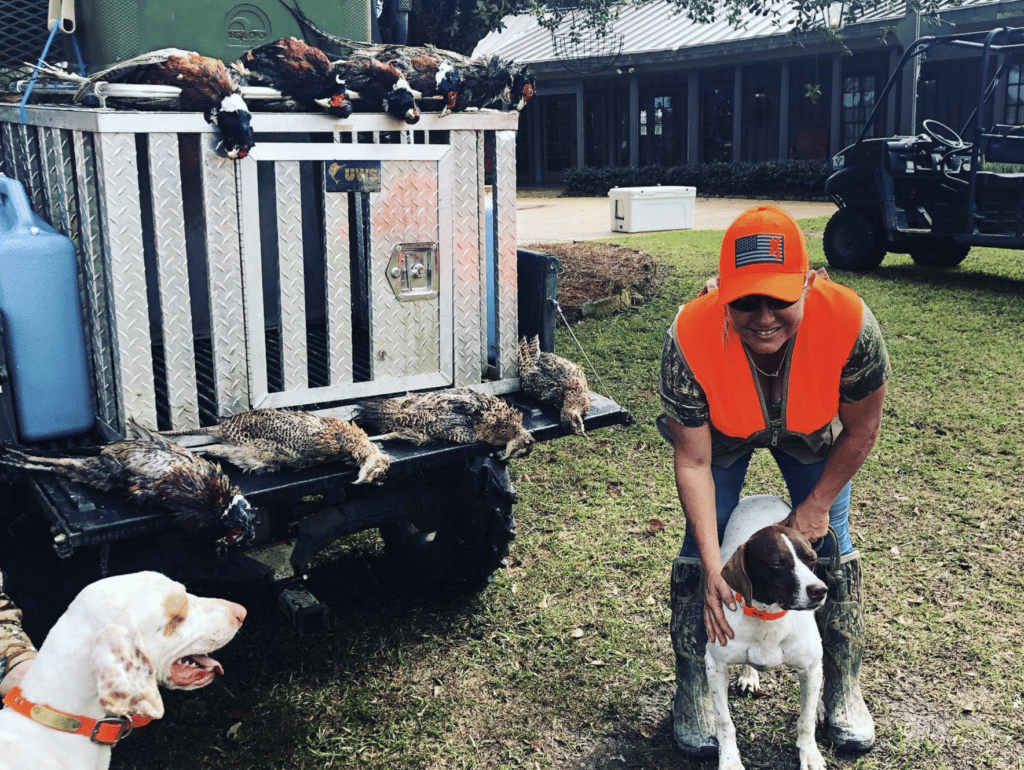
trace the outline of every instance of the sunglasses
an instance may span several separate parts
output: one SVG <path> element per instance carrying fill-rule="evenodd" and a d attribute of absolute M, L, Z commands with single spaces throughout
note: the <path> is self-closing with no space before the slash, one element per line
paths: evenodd
<path fill-rule="evenodd" d="M 738 312 L 748 313 L 756 311 L 764 304 L 773 311 L 784 310 L 794 305 L 796 301 L 786 301 L 771 297 L 759 295 L 748 295 L 736 299 L 728 303 L 731 308 Z"/>

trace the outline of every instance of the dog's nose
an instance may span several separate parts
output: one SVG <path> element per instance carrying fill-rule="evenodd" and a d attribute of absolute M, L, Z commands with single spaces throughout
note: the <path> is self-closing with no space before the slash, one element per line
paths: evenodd
<path fill-rule="evenodd" d="M 231 603 L 230 609 L 232 617 L 237 627 L 241 627 L 246 617 L 247 613 L 246 609 L 242 606 L 234 603 Z"/>
<path fill-rule="evenodd" d="M 822 602 L 825 598 L 828 590 L 824 584 L 812 584 L 807 587 L 807 595 L 810 601 L 815 604 Z"/>

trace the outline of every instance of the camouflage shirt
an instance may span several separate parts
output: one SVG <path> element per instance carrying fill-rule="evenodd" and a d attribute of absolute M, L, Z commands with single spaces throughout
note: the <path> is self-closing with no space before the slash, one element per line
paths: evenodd
<path fill-rule="evenodd" d="M 864 304 L 860 333 L 841 372 L 839 391 L 840 402 L 856 403 L 877 390 L 888 379 L 891 370 L 887 350 L 877 321 L 870 309 Z M 685 360 L 672 327 L 666 335 L 661 362 L 661 400 L 666 414 L 684 426 L 699 427 L 710 422 L 709 404 L 703 390 Z M 804 463 L 819 462 L 824 459 L 842 428 L 837 417 L 810 436 L 783 435 L 776 447 Z M 769 445 L 769 431 L 764 431 L 746 439 L 739 439 L 721 434 L 712 426 L 712 464 L 727 468 L 733 461 L 753 448 Z M 770 421 L 781 421 L 781 402 L 767 404 Z M 788 374 L 789 362 L 788 354 L 783 364 L 784 374 Z"/>

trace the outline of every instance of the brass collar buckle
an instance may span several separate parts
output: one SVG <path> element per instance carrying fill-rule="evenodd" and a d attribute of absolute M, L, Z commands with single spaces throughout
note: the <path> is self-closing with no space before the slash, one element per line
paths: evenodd
<path fill-rule="evenodd" d="M 90 735 L 90 739 L 95 743 L 112 746 L 128 736 L 133 730 L 133 724 L 131 718 L 125 715 L 107 717 L 97 720 Z"/>

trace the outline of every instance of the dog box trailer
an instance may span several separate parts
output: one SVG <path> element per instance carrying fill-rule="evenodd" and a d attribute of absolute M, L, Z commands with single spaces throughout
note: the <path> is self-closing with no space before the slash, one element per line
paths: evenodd
<path fill-rule="evenodd" d="M 358 113 L 340 122 L 325 115 L 254 112 L 255 148 L 242 160 L 227 160 L 217 152 L 218 136 L 199 114 L 30 105 L 22 124 L 16 104 L 0 108 L 0 172 L 21 181 L 33 209 L 75 243 L 96 425 L 86 434 L 62 441 L 85 445 L 123 438 L 128 418 L 163 430 L 211 425 L 220 417 L 262 407 L 303 409 L 348 418 L 361 399 L 454 387 L 472 387 L 503 397 L 524 413 L 524 425 L 539 442 L 564 435 L 556 410 L 524 396 L 517 377 L 516 346 L 520 335 L 540 333 L 550 350 L 555 298 L 551 256 L 517 250 L 515 238 L 515 139 L 518 114 L 494 111 L 446 115 L 425 113 L 413 130 L 385 115 Z M 174 576 L 270 581 L 299 626 L 324 622 L 327 610 L 302 591 L 301 579 L 312 556 L 346 534 L 379 527 L 388 553 L 420 579 L 481 587 L 503 562 L 514 534 L 514 489 L 488 444 L 389 444 L 392 465 L 383 487 L 352 486 L 356 470 L 339 462 L 298 471 L 244 474 L 225 468 L 260 514 L 257 545 L 218 559 L 209 547 L 179 538 L 161 511 L 143 510 L 43 472 L 22 472 L 6 491 L 46 523 L 54 556 L 94 577 L 156 566 Z M 593 393 L 587 430 L 628 422 L 630 415 L 611 399 Z M 485 148 L 493 148 L 493 179 L 485 177 Z M 0 407 L 12 397 L 5 385 Z"/>

